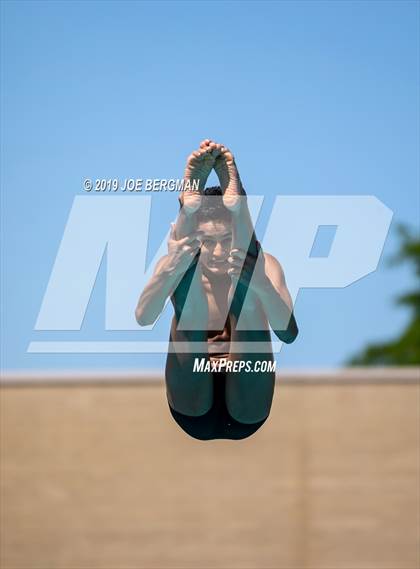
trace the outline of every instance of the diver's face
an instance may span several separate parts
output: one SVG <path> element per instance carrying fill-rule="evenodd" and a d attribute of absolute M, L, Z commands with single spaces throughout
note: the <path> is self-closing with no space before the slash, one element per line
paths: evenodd
<path fill-rule="evenodd" d="M 215 274 L 221 274 L 226 273 L 229 267 L 228 258 L 231 250 L 232 234 L 230 223 L 223 221 L 209 221 L 199 223 L 198 230 L 202 232 L 201 242 L 202 242 L 200 257 L 200 262 L 210 271 Z"/>

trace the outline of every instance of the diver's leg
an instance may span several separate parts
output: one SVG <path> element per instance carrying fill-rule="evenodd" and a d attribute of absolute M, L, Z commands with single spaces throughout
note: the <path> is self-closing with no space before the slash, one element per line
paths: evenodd
<path fill-rule="evenodd" d="M 202 286 L 200 265 L 196 263 L 187 271 L 172 298 L 175 311 L 175 315 L 172 321 L 169 346 L 166 365 L 166 382 L 168 402 L 174 410 L 187 415 L 194 416 L 202 415 L 208 411 L 212 405 L 213 399 L 213 390 L 212 375 L 209 370 L 204 369 L 209 359 L 207 347 L 207 331 L 208 313 L 207 300 Z M 204 367 L 194 369 L 194 363 L 204 359 Z M 178 325 L 181 319 L 182 319 L 182 330 Z M 193 345 L 199 343 L 198 349 Z"/>
<path fill-rule="evenodd" d="M 274 359 L 272 352 L 270 334 L 266 318 L 258 304 L 257 299 L 252 300 L 252 294 L 248 294 L 241 311 L 241 328 L 244 323 L 246 329 L 236 330 L 237 318 L 235 314 L 231 313 L 231 344 L 239 346 L 241 351 L 236 352 L 233 347 L 229 357 L 229 362 L 232 368 L 226 368 L 226 407 L 233 418 L 242 423 L 253 423 L 265 419 L 269 414 L 273 398 L 275 382 L 275 372 L 273 366 Z M 258 343 L 258 352 L 247 351 Z M 232 371 L 235 364 L 240 371 Z"/>
<path fill-rule="evenodd" d="M 184 173 L 184 189 L 179 196 L 179 200 L 181 208 L 176 223 L 176 230 L 177 238 L 180 239 L 190 234 L 196 230 L 197 222 L 196 212 L 200 208 L 202 197 L 202 193 L 209 175 L 214 165 L 215 157 L 209 139 L 205 139 L 201 143 L 199 148 L 191 153 L 188 157 Z"/>
<path fill-rule="evenodd" d="M 197 416 L 191 416 L 179 413 L 170 407 L 170 411 L 173 417 L 180 427 L 188 434 L 194 438 L 201 440 L 209 440 L 231 438 L 236 438 L 229 433 L 226 433 L 226 423 L 230 423 L 232 429 L 234 429 L 233 435 L 237 435 L 237 429 L 235 430 L 233 425 L 235 422 L 229 415 L 226 409 L 224 387 L 225 389 L 224 374 L 215 372 L 217 373 L 213 373 L 212 381 L 214 388 L 213 404 L 209 411 L 203 415 Z M 238 424 L 241 428 L 243 426 Z"/>
<path fill-rule="evenodd" d="M 213 390 L 212 375 L 210 371 L 193 371 L 196 358 L 208 361 L 207 341 L 208 313 L 207 301 L 202 285 L 202 275 L 197 257 L 185 274 L 171 298 L 176 312 L 171 325 L 169 348 L 166 364 L 166 382 L 168 402 L 173 410 L 191 416 L 203 415 L 210 409 L 213 399 Z M 197 229 L 197 211 L 201 204 L 201 194 L 214 163 L 214 159 L 209 148 L 209 139 L 207 139 L 202 141 L 199 148 L 188 157 L 183 177 L 188 189 L 180 194 L 179 200 L 181 207 L 175 223 L 175 235 L 179 240 Z M 194 347 L 194 343 L 201 343 L 202 349 L 197 351 Z"/>
<path fill-rule="evenodd" d="M 242 423 L 254 423 L 265 419 L 269 414 L 274 393 L 275 373 L 272 366 L 273 358 L 268 321 L 260 303 L 254 292 L 248 286 L 259 255 L 264 255 L 257 242 L 244 191 L 241 184 L 230 182 L 231 196 L 231 204 L 237 192 L 239 201 L 232 211 L 232 252 L 236 249 L 246 253 L 247 270 L 231 274 L 232 282 L 229 293 L 231 328 L 231 341 L 233 345 L 245 343 L 239 352 L 233 350 L 230 356 L 231 362 L 245 362 L 245 367 L 240 371 L 227 372 L 226 391 L 226 405 L 233 418 Z M 260 344 L 257 352 L 249 351 L 249 347 L 256 343 Z M 241 330 L 236 330 L 240 315 Z"/>
<path fill-rule="evenodd" d="M 274 363 L 268 321 L 260 302 L 255 293 L 248 285 L 257 259 L 247 251 L 247 267 L 249 258 L 250 273 L 242 274 L 243 279 L 236 279 L 237 275 L 232 275 L 232 284 L 229 293 L 231 300 L 229 315 L 231 326 L 231 352 L 229 358 L 231 365 L 236 365 L 239 371 L 227 370 L 226 393 L 226 404 L 230 413 L 237 421 L 245 423 L 253 423 L 265 419 L 270 411 L 274 391 L 275 377 Z M 240 318 L 240 330 L 236 329 Z"/>

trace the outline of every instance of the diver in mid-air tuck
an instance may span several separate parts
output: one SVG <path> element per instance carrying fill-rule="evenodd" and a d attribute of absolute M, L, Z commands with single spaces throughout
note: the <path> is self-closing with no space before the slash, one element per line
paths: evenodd
<path fill-rule="evenodd" d="M 269 326 L 281 341 L 291 344 L 298 334 L 292 303 L 281 266 L 273 256 L 264 252 L 256 239 L 248 208 L 246 195 L 232 153 L 222 145 L 207 139 L 188 158 L 184 177 L 187 189 L 180 194 L 180 209 L 176 222 L 172 224 L 168 245 L 168 253 L 158 261 L 152 277 L 141 294 L 136 310 L 136 319 L 140 325 L 150 325 L 155 321 L 165 306 L 166 299 L 170 296 L 174 309 L 166 367 L 166 384 L 169 407 L 176 422 L 191 436 L 201 440 L 220 439 L 243 439 L 256 432 L 269 416 L 275 384 L 275 368 Z M 205 189 L 206 182 L 213 167 L 219 179 L 220 186 Z"/>

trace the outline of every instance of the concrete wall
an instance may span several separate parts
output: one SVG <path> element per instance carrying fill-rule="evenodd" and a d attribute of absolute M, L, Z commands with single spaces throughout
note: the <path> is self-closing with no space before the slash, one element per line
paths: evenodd
<path fill-rule="evenodd" d="M 1 551 L 3 569 L 173 568 L 304 569 L 418 569 L 419 497 L 419 385 L 409 381 L 401 384 L 397 373 L 386 382 L 352 381 L 319 377 L 314 381 L 290 381 L 278 384 L 270 419 L 252 438 L 242 441 L 197 441 L 184 434 L 169 415 L 162 382 L 120 385 L 117 378 L 105 385 L 7 385 L 2 388 L 1 407 L 2 468 Z"/>

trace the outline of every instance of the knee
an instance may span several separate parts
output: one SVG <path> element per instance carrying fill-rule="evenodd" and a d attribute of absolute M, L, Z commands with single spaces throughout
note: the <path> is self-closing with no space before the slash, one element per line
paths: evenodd
<path fill-rule="evenodd" d="M 229 413 L 231 417 L 240 423 L 245 424 L 251 425 L 266 420 L 270 412 L 270 408 L 266 409 L 256 408 L 249 405 L 237 405 L 231 406 L 227 405 Z"/>
<path fill-rule="evenodd" d="M 180 413 L 192 417 L 199 417 L 204 415 L 211 409 L 212 403 L 207 401 L 190 400 L 186 399 L 178 400 L 173 400 L 169 401 L 171 408 Z"/>

